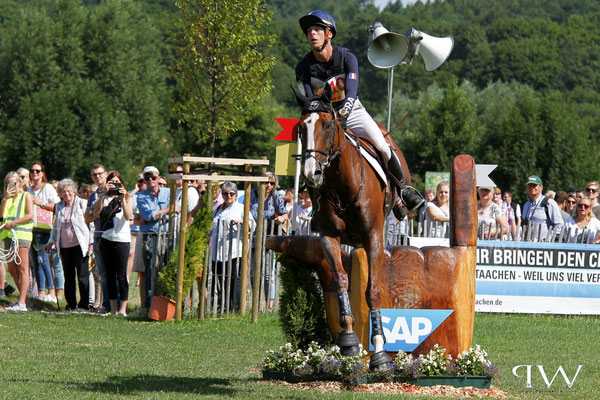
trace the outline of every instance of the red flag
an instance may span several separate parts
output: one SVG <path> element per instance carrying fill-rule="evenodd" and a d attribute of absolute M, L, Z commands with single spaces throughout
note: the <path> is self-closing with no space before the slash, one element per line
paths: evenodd
<path fill-rule="evenodd" d="M 283 129 L 274 137 L 274 140 L 287 141 L 297 141 L 297 125 L 300 119 L 282 118 L 275 118 L 276 120 Z"/>

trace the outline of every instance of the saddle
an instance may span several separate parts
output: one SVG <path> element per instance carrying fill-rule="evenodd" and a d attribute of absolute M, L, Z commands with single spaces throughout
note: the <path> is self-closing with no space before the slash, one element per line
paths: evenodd
<path fill-rule="evenodd" d="M 396 189 L 398 194 L 402 188 L 400 181 L 389 171 L 387 158 L 383 152 L 379 150 L 372 140 L 370 138 L 361 136 L 354 136 L 358 141 L 360 148 L 364 150 L 372 157 L 377 161 L 383 170 L 388 180 L 389 186 Z"/>

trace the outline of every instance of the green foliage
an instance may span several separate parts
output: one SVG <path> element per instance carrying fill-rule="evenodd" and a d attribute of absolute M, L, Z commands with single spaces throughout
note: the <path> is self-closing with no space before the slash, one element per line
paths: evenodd
<path fill-rule="evenodd" d="M 578 96 L 583 107 L 570 103 L 567 95 L 557 91 L 539 92 L 530 86 L 516 83 L 494 83 L 480 90 L 467 81 L 458 86 L 451 82 L 444 90 L 434 85 L 413 101 L 406 96 L 399 96 L 394 100 L 393 112 L 404 116 L 409 109 L 419 117 L 408 118 L 399 131 L 394 132 L 394 138 L 403 150 L 412 173 L 417 175 L 417 181 L 422 180 L 424 171 L 449 171 L 452 159 L 459 154 L 471 154 L 477 163 L 498 164 L 498 168 L 492 173 L 492 179 L 501 189 L 511 191 L 518 202 L 525 201 L 524 179 L 534 172 L 542 177 L 546 188 L 565 189 L 572 187 L 581 187 L 592 178 L 600 174 L 599 143 L 594 130 L 596 119 L 589 114 L 591 110 L 600 110 L 595 103 L 595 95 Z"/>
<path fill-rule="evenodd" d="M 282 254 L 279 258 L 281 265 L 280 276 L 282 293 L 280 297 L 280 308 L 279 312 L 281 327 L 287 339 L 294 348 L 305 348 L 313 341 L 320 344 L 328 344 L 332 342 L 331 334 L 327 322 L 324 303 L 318 280 L 309 267 L 300 262 Z"/>
<path fill-rule="evenodd" d="M 166 147 L 155 145 L 165 136 L 166 126 L 165 101 L 165 72 L 160 63 L 160 44 L 157 33 L 141 14 L 138 6 L 131 0 L 107 0 L 98 5 L 83 7 L 75 0 L 60 0 L 55 2 L 27 3 L 20 6 L 14 15 L 4 21 L 0 38 L 0 128 L 5 146 L 0 151 L 0 167 L 4 169 L 26 166 L 35 159 L 45 163 L 49 176 L 57 178 L 68 176 L 81 181 L 89 181 L 89 165 L 101 161 L 110 169 L 119 169 L 130 181 L 146 163 L 166 158 Z"/>
<path fill-rule="evenodd" d="M 52 178 L 73 177 L 81 182 L 89 181 L 89 164 L 102 161 L 109 169 L 119 169 L 130 183 L 145 164 L 153 164 L 166 171 L 166 156 L 173 151 L 195 155 L 252 158 L 265 155 L 274 160 L 274 135 L 280 130 L 273 117 L 298 117 L 298 110 L 289 86 L 295 83 L 294 67 L 310 48 L 298 25 L 298 18 L 313 9 L 328 10 L 336 20 L 338 32 L 333 44 L 347 47 L 359 58 L 360 100 L 380 123 L 387 119 L 387 71 L 374 68 L 367 59 L 367 27 L 378 19 L 392 32 L 404 33 L 411 26 L 435 36 L 453 35 L 456 44 L 448 60 L 434 72 L 424 72 L 421 56 L 395 69 L 392 127 L 410 111 L 413 115 L 392 133 L 406 155 L 412 173 L 421 178 L 427 170 L 448 170 L 453 155 L 471 153 L 478 162 L 500 164 L 492 177 L 502 188 L 512 190 L 517 200 L 524 199 L 523 179 L 533 172 L 541 175 L 548 189 L 579 187 L 600 175 L 600 50 L 600 3 L 595 0 L 459 0 L 420 2 L 406 6 L 400 1 L 392 1 L 380 11 L 368 0 L 288 0 L 182 1 L 179 8 L 170 0 L 3 0 L 0 5 L 0 170 L 16 169 L 40 158 Z M 169 64 L 176 77 L 166 71 Z"/>
<path fill-rule="evenodd" d="M 404 154 L 409 156 L 409 167 L 419 171 L 436 171 L 439 166 L 446 166 L 444 170 L 448 169 L 457 154 L 472 154 L 477 146 L 479 125 L 476 115 L 476 108 L 463 89 L 457 87 L 457 82 L 453 79 L 448 85 L 440 99 L 435 99 L 420 112 L 416 131 L 408 135 L 402 145 Z"/>
<path fill-rule="evenodd" d="M 173 107 L 181 122 L 185 122 L 187 126 L 203 140 L 208 140 L 210 144 L 210 155 L 214 156 L 216 136 L 225 136 L 238 128 L 251 117 L 259 99 L 271 88 L 269 74 L 274 62 L 273 58 L 266 55 L 274 40 L 273 35 L 265 32 L 272 15 L 262 0 L 236 0 L 221 2 L 210 0 L 181 0 L 177 4 L 181 11 L 181 19 L 178 28 L 178 46 L 179 62 L 170 69 L 179 82 L 178 98 Z"/>
<path fill-rule="evenodd" d="M 212 210 L 205 194 L 202 199 L 203 203 L 192 223 L 188 228 L 186 232 L 185 251 L 183 274 L 182 295 L 184 299 L 188 294 L 193 284 L 202 271 L 204 264 L 204 257 L 208 244 L 212 220 Z M 155 293 L 158 296 L 164 296 L 174 300 L 176 299 L 177 291 L 177 278 L 178 266 L 179 246 L 176 246 L 171 255 L 170 259 L 158 274 Z"/>

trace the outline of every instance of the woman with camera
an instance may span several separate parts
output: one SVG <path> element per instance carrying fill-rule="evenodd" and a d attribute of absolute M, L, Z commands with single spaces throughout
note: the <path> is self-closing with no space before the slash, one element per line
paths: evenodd
<path fill-rule="evenodd" d="M 119 171 L 112 171 L 108 174 L 105 188 L 94 205 L 92 215 L 96 218 L 100 218 L 101 224 L 101 238 L 98 246 L 104 261 L 111 311 L 116 315 L 126 316 L 128 299 L 129 285 L 127 277 L 127 265 L 131 238 L 130 227 L 130 220 L 133 215 L 133 200 L 128 194 Z M 120 307 L 117 303 L 117 292 L 120 299 Z"/>
<path fill-rule="evenodd" d="M 3 221 L 2 230 L 0 234 L 0 238 L 4 243 L 5 252 L 11 249 L 15 252 L 13 259 L 8 261 L 8 269 L 14 280 L 19 291 L 19 298 L 17 303 L 6 308 L 5 311 L 23 312 L 27 311 L 26 298 L 29 285 L 29 250 L 33 238 L 32 234 L 33 204 L 31 195 L 24 190 L 23 181 L 16 172 L 12 171 L 5 176 L 4 195 L 0 208 Z"/>

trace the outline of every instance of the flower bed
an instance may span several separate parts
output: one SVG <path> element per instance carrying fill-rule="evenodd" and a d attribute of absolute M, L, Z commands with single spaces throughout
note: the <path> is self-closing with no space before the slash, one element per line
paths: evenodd
<path fill-rule="evenodd" d="M 367 353 L 361 348 L 360 355 L 352 357 L 342 357 L 337 346 L 322 348 L 313 341 L 306 350 L 294 349 L 290 343 L 280 347 L 278 351 L 269 350 L 263 361 L 263 380 L 283 380 L 289 382 L 303 382 L 321 380 L 338 380 L 354 385 L 383 381 L 404 382 L 421 386 L 448 385 L 456 387 L 472 386 L 479 388 L 489 388 L 493 377 L 499 380 L 499 370 L 487 358 L 487 353 L 478 345 L 458 355 L 456 360 L 446 353 L 445 349 L 437 345 L 427 354 L 414 358 L 411 354 L 400 352 L 392 363 L 390 371 L 383 373 L 373 373 L 368 371 L 368 362 L 362 361 Z"/>

